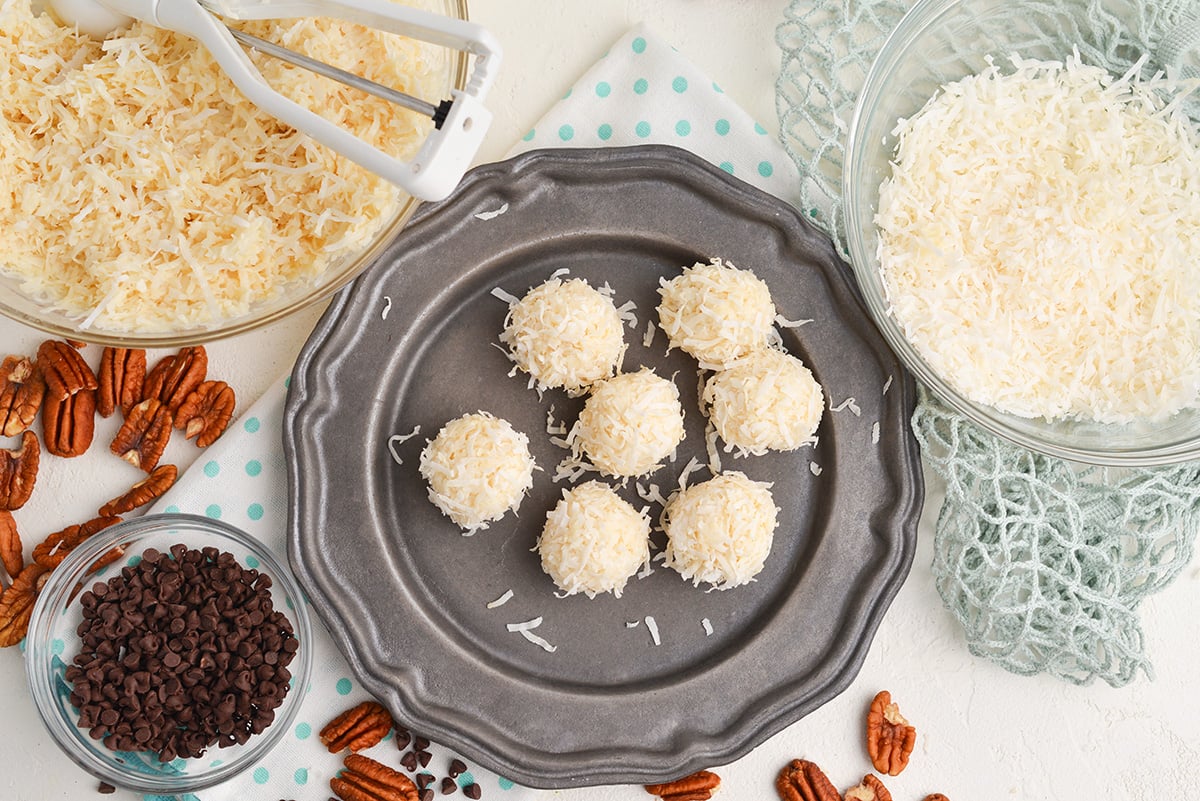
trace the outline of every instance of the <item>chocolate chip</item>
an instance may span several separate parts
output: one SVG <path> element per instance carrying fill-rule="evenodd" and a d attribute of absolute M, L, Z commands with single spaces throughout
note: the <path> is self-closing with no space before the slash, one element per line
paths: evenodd
<path fill-rule="evenodd" d="M 468 770 L 468 766 L 460 759 L 456 758 L 450 762 L 448 772 L 449 776 L 456 778 L 464 773 Z"/>
<path fill-rule="evenodd" d="M 113 785 L 103 781 L 99 783 L 98 790 L 99 794 L 112 794 L 116 791 L 116 787 Z"/>
<path fill-rule="evenodd" d="M 433 788 L 427 788 L 420 791 L 419 796 L 419 801 L 431 801 L 435 798 L 435 794 Z"/>
<path fill-rule="evenodd" d="M 415 750 L 420 751 L 428 750 L 431 744 L 431 741 L 425 737 L 417 736 L 414 741 L 413 745 Z"/>
<path fill-rule="evenodd" d="M 403 754 L 400 759 L 400 764 L 409 772 L 416 771 L 418 758 L 416 752 L 409 751 Z"/>
<path fill-rule="evenodd" d="M 481 789 L 479 785 L 475 783 L 471 783 L 464 786 L 463 791 L 466 797 L 475 801 L 481 797 Z"/>
<path fill-rule="evenodd" d="M 436 777 L 429 773 L 423 772 L 418 774 L 413 778 L 419 790 L 423 790 L 430 786 L 436 779 Z"/>
<path fill-rule="evenodd" d="M 395 738 L 397 748 L 402 751 L 411 743 L 412 739 L 411 733 L 403 729 L 396 729 Z"/>
<path fill-rule="evenodd" d="M 458 785 L 454 779 L 449 777 L 444 777 L 441 782 L 440 788 L 443 795 L 453 794 L 458 789 Z"/>
<path fill-rule="evenodd" d="M 421 766 L 423 767 L 427 767 L 432 758 L 431 752 L 424 750 L 416 752 L 416 756 Z"/>

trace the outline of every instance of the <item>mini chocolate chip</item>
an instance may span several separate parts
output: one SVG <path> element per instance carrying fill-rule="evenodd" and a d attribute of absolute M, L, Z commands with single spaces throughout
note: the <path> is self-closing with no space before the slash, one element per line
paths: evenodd
<path fill-rule="evenodd" d="M 468 770 L 468 767 L 461 759 L 455 758 L 450 762 L 448 772 L 451 777 L 456 778 L 464 773 Z"/>
<path fill-rule="evenodd" d="M 111 784 L 101 781 L 98 787 L 98 792 L 105 795 L 115 793 L 116 787 Z"/>
<path fill-rule="evenodd" d="M 432 758 L 432 754 L 428 751 L 417 751 L 416 755 L 419 762 L 422 767 L 427 767 Z"/>
<path fill-rule="evenodd" d="M 398 729 L 395 734 L 395 740 L 398 749 L 402 751 L 411 743 L 412 737 L 408 730 Z"/>
<path fill-rule="evenodd" d="M 400 763 L 408 772 L 416 771 L 418 758 L 416 752 L 408 751 L 401 756 Z"/>
<path fill-rule="evenodd" d="M 475 801 L 481 797 L 481 789 L 479 785 L 475 783 L 471 783 L 464 786 L 463 791 L 466 797 Z"/>
<path fill-rule="evenodd" d="M 414 778 L 415 783 L 420 790 L 423 790 L 430 786 L 436 779 L 435 775 L 425 772 L 417 774 Z"/>
<path fill-rule="evenodd" d="M 419 796 L 419 801 L 431 801 L 435 798 L 435 794 L 433 788 L 427 788 L 420 791 Z"/>
<path fill-rule="evenodd" d="M 424 737 L 417 736 L 414 741 L 414 750 L 421 751 L 427 750 L 431 744 L 430 740 Z"/>
<path fill-rule="evenodd" d="M 458 789 L 458 785 L 454 779 L 449 777 L 444 777 L 441 782 L 440 788 L 443 795 L 448 795 L 453 793 Z"/>

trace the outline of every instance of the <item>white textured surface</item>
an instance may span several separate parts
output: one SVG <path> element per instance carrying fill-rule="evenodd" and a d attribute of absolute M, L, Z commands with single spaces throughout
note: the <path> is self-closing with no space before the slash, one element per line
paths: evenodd
<path fill-rule="evenodd" d="M 863 749 L 862 718 L 876 690 L 888 688 L 919 732 L 910 768 L 887 783 L 897 801 L 921 801 L 928 792 L 943 792 L 955 801 L 1187 798 L 1200 771 L 1200 695 L 1195 691 L 1200 637 L 1200 567 L 1194 562 L 1170 588 L 1144 603 L 1141 612 L 1157 678 L 1116 690 L 1101 684 L 1079 689 L 1046 677 L 1017 677 L 968 654 L 957 626 L 940 602 L 931 579 L 932 522 L 941 498 L 931 489 L 913 570 L 883 623 L 858 678 L 841 696 L 731 765 L 717 768 L 725 783 L 716 800 L 771 799 L 775 771 L 793 756 L 816 760 L 841 790 L 856 784 L 870 767 Z M 490 104 L 497 116 L 480 160 L 497 159 L 631 24 L 641 21 L 720 81 L 727 92 L 771 131 L 776 127 L 772 86 L 779 61 L 773 33 L 786 4 L 780 0 L 558 0 L 472 0 L 472 17 L 493 30 L 506 48 L 506 65 Z M 96 781 L 75 768 L 49 740 L 36 716 L 25 687 L 21 655 L 17 649 L 0 650 L 0 800 L 23 801 L 96 798 Z M 22 516 L 48 533 L 77 520 L 130 484 L 136 474 L 97 447 L 76 462 L 52 460 Z M 321 310 L 312 308 L 277 326 L 209 346 L 213 373 L 231 381 L 244 407 L 289 366 Z M 622 787 L 544 793 L 545 799 L 632 801 L 649 798 L 640 788 Z M 42 337 L 30 329 L 0 319 L 0 351 L 32 352 Z M 297 801 L 326 799 L 323 782 L 313 781 Z M 179 444 L 171 456 L 182 466 L 194 455 L 194 447 Z M 106 443 L 112 428 L 100 425 L 96 442 Z M 696 703 L 721 704 L 718 697 Z"/>

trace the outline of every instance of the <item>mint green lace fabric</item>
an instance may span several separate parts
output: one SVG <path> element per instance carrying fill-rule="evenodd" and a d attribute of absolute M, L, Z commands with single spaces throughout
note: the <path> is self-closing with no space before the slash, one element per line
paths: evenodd
<path fill-rule="evenodd" d="M 1200 462 L 1154 469 L 1120 470 L 1088 468 L 1021 449 L 979 429 L 923 390 L 912 423 L 926 461 L 946 483 L 946 496 L 936 522 L 933 571 L 939 595 L 963 627 L 969 651 L 1020 675 L 1046 673 L 1079 685 L 1099 678 L 1113 686 L 1127 685 L 1140 672 L 1153 676 L 1137 611 L 1141 600 L 1169 584 L 1191 560 L 1200 520 Z M 845 139 L 856 98 L 873 58 L 910 3 L 893 0 L 793 0 L 775 34 L 783 57 L 776 89 L 777 108 L 784 145 L 802 174 L 801 207 L 846 253 L 840 194 Z M 1080 55 L 1118 74 L 1127 71 L 1143 53 L 1150 56 L 1146 71 L 1163 70 L 1180 78 L 1200 78 L 1200 3 L 1195 0 L 1133 0 L 1117 16 L 1115 0 L 1090 0 L 1087 24 L 1095 36 Z M 1192 99 L 1188 114 L 1200 121 L 1200 104 Z"/>

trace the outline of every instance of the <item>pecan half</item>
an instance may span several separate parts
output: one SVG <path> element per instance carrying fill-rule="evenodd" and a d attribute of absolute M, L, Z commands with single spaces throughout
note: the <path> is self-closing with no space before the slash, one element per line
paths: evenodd
<path fill-rule="evenodd" d="M 419 796 L 417 786 L 407 776 L 370 758 L 357 754 L 349 754 L 344 761 L 345 769 L 340 776 L 330 779 L 330 787 L 341 801 L 418 801 Z"/>
<path fill-rule="evenodd" d="M 782 801 L 841 801 L 841 796 L 826 775 L 816 764 L 806 760 L 795 759 L 782 769 L 777 777 L 776 788 Z"/>
<path fill-rule="evenodd" d="M 845 795 L 845 801 L 892 801 L 892 796 L 890 792 L 883 784 L 880 779 L 872 774 L 867 774 L 860 784 L 848 790 Z"/>
<path fill-rule="evenodd" d="M 47 398 L 52 397 L 60 400 L 83 390 L 95 390 L 98 385 L 97 379 L 79 351 L 66 342 L 54 340 L 47 340 L 40 345 L 37 354 L 38 366 L 45 380 L 47 389 Z"/>
<path fill-rule="evenodd" d="M 939 793 L 934 793 L 926 796 L 922 801 L 949 801 L 948 797 L 943 794 Z"/>
<path fill-rule="evenodd" d="M 175 482 L 178 476 L 177 466 L 170 464 L 163 464 L 156 467 L 146 478 L 132 486 L 128 491 L 104 504 L 99 510 L 100 516 L 110 516 L 124 514 L 161 497 Z"/>
<path fill-rule="evenodd" d="M 720 776 L 710 771 L 702 770 L 671 782 L 649 785 L 645 785 L 645 790 L 652 795 L 658 796 L 665 801 L 707 801 L 720 783 Z"/>
<path fill-rule="evenodd" d="M 105 347 L 102 352 L 98 375 L 97 408 L 100 415 L 106 418 L 112 415 L 118 408 L 125 414 L 137 403 L 141 400 L 147 365 L 145 349 L 132 349 Z"/>
<path fill-rule="evenodd" d="M 896 776 L 906 767 L 915 744 L 916 731 L 900 713 L 897 704 L 893 703 L 889 691 L 880 691 L 873 700 L 867 715 L 866 731 L 868 756 L 876 770 L 887 775 Z"/>
<path fill-rule="evenodd" d="M 203 346 L 184 347 L 176 354 L 162 358 L 147 375 L 144 381 L 142 399 L 158 398 L 173 414 L 194 390 L 205 380 L 207 369 L 207 353 Z"/>
<path fill-rule="evenodd" d="M 95 421 L 95 390 L 81 390 L 61 399 L 47 393 L 42 411 L 45 446 L 49 453 L 64 458 L 78 457 L 87 451 L 93 441 Z"/>
<path fill-rule="evenodd" d="M 156 398 L 149 398 L 133 406 L 110 446 L 111 451 L 132 465 L 149 473 L 154 470 L 170 438 L 173 420 L 171 412 Z"/>
<path fill-rule="evenodd" d="M 30 564 L 23 569 L 13 582 L 0 596 L 0 647 L 8 647 L 19 643 L 24 637 L 27 631 L 35 600 L 49 575 L 45 568 L 36 564 Z"/>
<path fill-rule="evenodd" d="M 234 391 L 225 381 L 204 381 L 193 391 L 179 408 L 175 416 L 175 426 L 184 430 L 186 439 L 196 438 L 196 445 L 203 448 L 211 444 L 223 433 L 232 417 L 236 402 Z"/>
<path fill-rule="evenodd" d="M 15 520 L 10 512 L 0 509 L 0 562 L 10 577 L 15 578 L 19 575 L 24 566 L 22 542 L 17 529 Z"/>
<path fill-rule="evenodd" d="M 45 382 L 40 372 L 36 370 L 33 362 L 27 357 L 7 356 L 0 366 L 0 436 L 16 436 L 28 429 L 33 423 L 40 408 L 45 392 Z"/>
<path fill-rule="evenodd" d="M 80 524 L 72 525 L 50 535 L 33 550 L 33 561 L 47 570 L 57 567 L 66 557 L 69 552 L 94 534 L 121 521 L 119 516 L 101 516 Z M 109 553 L 100 558 L 107 558 Z"/>
<path fill-rule="evenodd" d="M 383 739 L 394 725 L 392 718 L 386 709 L 379 703 L 372 701 L 366 701 L 337 716 L 320 731 L 319 738 L 332 754 L 347 748 L 353 751 L 357 751 L 372 747 Z"/>
<path fill-rule="evenodd" d="M 16 450 L 0 449 L 0 509 L 8 511 L 19 509 L 27 502 L 32 493 L 37 477 L 40 458 L 40 446 L 36 435 L 31 431 L 25 431 L 22 435 L 20 447 Z"/>

